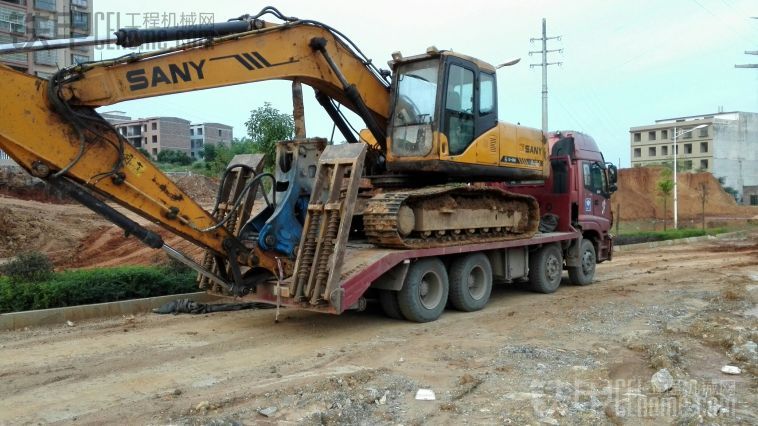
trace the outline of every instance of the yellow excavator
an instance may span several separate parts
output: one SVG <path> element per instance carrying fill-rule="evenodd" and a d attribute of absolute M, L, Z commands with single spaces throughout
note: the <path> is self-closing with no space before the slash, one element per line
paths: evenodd
<path fill-rule="evenodd" d="M 533 197 L 509 193 L 476 182 L 541 180 L 550 175 L 546 137 L 538 130 L 498 121 L 496 67 L 456 52 L 430 48 L 420 55 L 406 57 L 393 52 L 389 71 L 378 69 L 344 34 L 317 21 L 287 17 L 270 6 L 257 13 L 218 24 L 156 29 L 122 29 L 106 42 L 125 47 L 174 40 L 186 41 L 173 48 L 69 66 L 45 81 L 0 65 L 0 148 L 31 174 L 58 187 L 152 247 L 161 248 L 200 272 L 204 286 L 225 294 L 241 295 L 256 291 L 256 284 L 273 278 L 294 280 L 287 297 L 316 305 L 325 301 L 329 263 L 338 258 L 348 234 L 358 234 L 375 247 L 406 249 L 456 246 L 469 243 L 527 238 L 537 232 L 539 209 Z M 324 140 L 314 139 L 283 142 L 277 155 L 276 174 L 262 173 L 258 163 L 232 163 L 223 178 L 218 201 L 210 213 L 191 199 L 94 110 L 117 102 L 273 79 L 293 80 L 313 87 L 319 101 L 348 143 L 328 146 Z M 103 201 L 105 197 L 208 250 L 206 261 L 200 265 L 165 244 L 159 235 L 134 222 Z M 348 107 L 362 119 L 366 128 L 356 134 L 336 106 Z M 259 214 L 250 210 L 266 179 L 272 182 L 271 194 L 263 194 L 267 204 Z M 0 48 L 0 53 L 40 49 L 32 43 Z M 276 23 L 263 20 L 266 15 L 274 16 Z"/>

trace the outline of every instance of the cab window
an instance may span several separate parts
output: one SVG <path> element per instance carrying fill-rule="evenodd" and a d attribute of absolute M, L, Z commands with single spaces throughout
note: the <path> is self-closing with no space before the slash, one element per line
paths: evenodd
<path fill-rule="evenodd" d="M 479 111 L 480 115 L 485 115 L 490 113 L 494 110 L 495 102 L 495 83 L 494 76 L 486 73 L 480 73 L 480 109 Z"/>
<path fill-rule="evenodd" d="M 598 195 L 602 195 L 606 193 L 607 183 L 604 171 L 600 164 L 596 162 L 595 163 L 583 162 L 584 187 L 591 192 Z"/>
<path fill-rule="evenodd" d="M 446 90 L 445 112 L 447 128 L 445 133 L 448 138 L 450 153 L 454 155 L 461 154 L 473 140 L 474 132 L 474 71 L 455 65 L 450 65 Z"/>

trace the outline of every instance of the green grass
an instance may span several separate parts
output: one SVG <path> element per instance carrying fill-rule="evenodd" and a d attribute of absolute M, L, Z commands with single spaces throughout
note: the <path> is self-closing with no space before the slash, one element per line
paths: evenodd
<path fill-rule="evenodd" d="M 660 241 L 702 236 L 707 235 L 713 235 L 733 231 L 734 229 L 723 227 L 717 228 L 709 228 L 704 231 L 697 228 L 671 229 L 664 231 L 637 231 L 621 232 L 621 235 L 617 236 L 615 240 L 615 244 L 619 245 L 645 242 Z"/>
<path fill-rule="evenodd" d="M 191 292 L 197 291 L 194 272 L 176 270 L 169 267 L 149 267 L 133 266 L 129 267 L 108 268 L 85 270 L 74 270 L 56 273 L 51 278 L 38 282 L 26 282 L 14 281 L 7 277 L 0 277 L 0 313 L 108 302 Z"/>

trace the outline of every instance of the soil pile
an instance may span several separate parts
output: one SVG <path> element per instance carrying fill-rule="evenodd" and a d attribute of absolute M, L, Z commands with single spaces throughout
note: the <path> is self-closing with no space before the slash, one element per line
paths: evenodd
<path fill-rule="evenodd" d="M 172 179 L 177 185 L 184 192 L 197 202 L 201 204 L 210 204 L 214 202 L 216 197 L 219 185 L 218 179 L 208 177 L 201 175 L 192 175 L 188 176 L 171 177 Z"/>
<path fill-rule="evenodd" d="M 0 166 L 0 195 L 4 195 L 16 198 L 54 203 L 72 203 L 75 202 L 56 189 L 46 184 L 43 181 L 32 176 L 18 166 Z"/>
<path fill-rule="evenodd" d="M 620 204 L 620 220 L 633 220 L 662 218 L 664 214 L 663 209 L 663 201 L 658 192 L 657 184 L 661 178 L 661 168 L 654 168 L 639 167 L 619 170 L 618 191 L 612 195 L 612 205 L 615 211 Z M 700 185 L 706 186 L 707 198 L 705 206 L 705 215 L 711 217 L 733 217 L 752 218 L 756 213 L 756 209 L 745 206 L 737 205 L 734 199 L 722 189 L 718 181 L 711 173 L 678 173 L 678 213 L 680 218 L 698 218 L 701 214 Z M 673 200 L 673 193 L 667 201 L 667 216 L 671 215 Z"/>
<path fill-rule="evenodd" d="M 40 251 L 50 256 L 56 265 L 71 257 L 72 249 L 95 228 L 107 225 L 106 221 L 100 218 L 83 207 L 41 203 L 32 201 L 0 197 L 0 258 L 10 257 L 20 252 L 29 251 Z"/>

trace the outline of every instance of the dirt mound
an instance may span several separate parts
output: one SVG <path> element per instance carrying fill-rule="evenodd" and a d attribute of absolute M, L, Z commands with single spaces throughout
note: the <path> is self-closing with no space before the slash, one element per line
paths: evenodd
<path fill-rule="evenodd" d="M 168 260 L 163 251 L 150 248 L 133 237 L 125 238 L 122 230 L 79 204 L 66 205 L 52 204 L 0 196 L 0 259 L 11 257 L 20 252 L 31 251 L 39 251 L 48 255 L 58 269 L 131 265 L 146 265 L 164 263 Z M 202 250 L 196 246 L 132 214 L 121 210 L 133 219 L 161 235 L 166 243 L 197 260 L 201 260 Z"/>
<path fill-rule="evenodd" d="M 73 203 L 75 202 L 61 192 L 45 183 L 45 182 L 30 175 L 24 170 L 17 166 L 0 166 L 0 195 L 27 200 L 31 200 L 52 203 Z"/>
<path fill-rule="evenodd" d="M 620 204 L 620 215 L 622 220 L 650 219 L 663 217 L 663 201 L 658 194 L 657 183 L 661 177 L 662 168 L 637 167 L 619 170 L 618 191 L 612 195 L 612 205 L 615 210 Z M 678 213 L 680 218 L 695 218 L 701 215 L 700 185 L 705 184 L 708 193 L 705 209 L 706 216 L 739 217 L 749 218 L 756 214 L 752 208 L 737 205 L 734 199 L 722 189 L 718 181 L 711 173 L 678 173 Z M 672 214 L 673 194 L 667 202 L 668 217 Z"/>
<path fill-rule="evenodd" d="M 197 202 L 201 204 L 209 204 L 214 202 L 217 194 L 219 183 L 218 179 L 208 177 L 201 175 L 192 175 L 188 176 L 172 177 L 172 180 L 188 195 Z"/>
<path fill-rule="evenodd" d="M 152 249 L 133 237 L 125 238 L 123 230 L 110 224 L 96 229 L 80 241 L 70 258 L 58 265 L 65 268 L 106 267 L 133 265 L 153 265 L 164 264 L 169 261 L 167 255 L 161 250 Z M 198 261 L 203 252 L 201 249 L 154 225 L 148 225 L 146 228 L 161 235 L 165 242 Z"/>
<path fill-rule="evenodd" d="M 11 198 L 0 197 L 0 258 L 12 256 L 20 252 L 29 251 L 40 251 L 49 255 L 56 264 L 61 261 L 71 256 L 71 250 L 94 228 L 106 225 L 106 221 L 93 214 L 84 207 L 49 204 Z"/>

